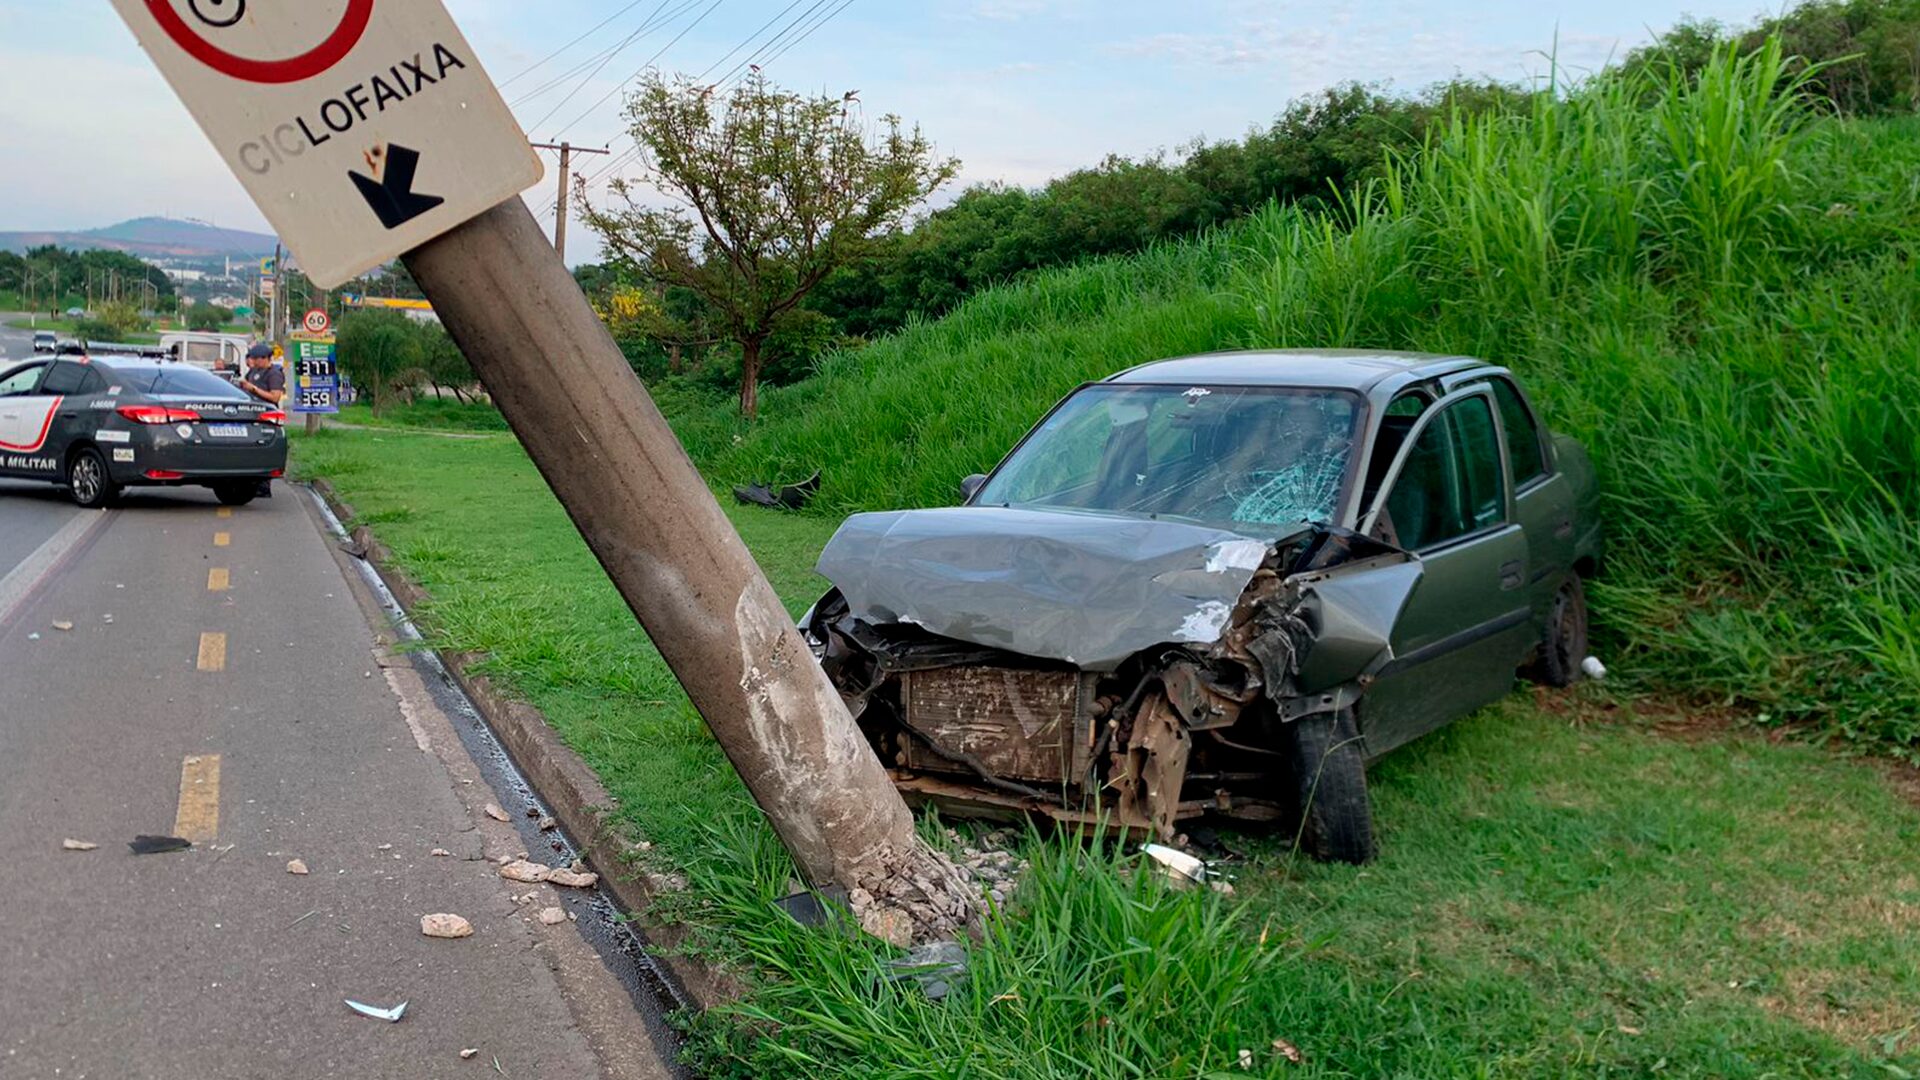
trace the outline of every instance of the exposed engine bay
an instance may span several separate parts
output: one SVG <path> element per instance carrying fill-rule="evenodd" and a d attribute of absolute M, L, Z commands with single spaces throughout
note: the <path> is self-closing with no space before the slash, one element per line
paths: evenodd
<path fill-rule="evenodd" d="M 966 815 L 1005 818 L 1036 814 L 1076 826 L 1102 820 L 1170 840 L 1188 820 L 1211 814 L 1248 822 L 1286 820 L 1293 761 L 1282 731 L 1300 718 L 1354 707 L 1392 655 L 1392 630 L 1424 569 L 1405 551 L 1345 530 L 1301 525 L 1260 537 L 1177 520 L 983 507 L 856 515 L 821 556 L 819 569 L 836 587 L 804 618 L 801 630 L 908 801 Z"/>

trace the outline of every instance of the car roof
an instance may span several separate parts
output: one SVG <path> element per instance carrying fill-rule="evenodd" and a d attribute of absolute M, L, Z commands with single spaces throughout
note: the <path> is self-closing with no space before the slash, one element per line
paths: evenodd
<path fill-rule="evenodd" d="M 1123 371 L 1104 381 L 1123 384 L 1196 384 L 1304 387 L 1348 390 L 1367 394 L 1389 380 L 1398 385 L 1491 365 L 1484 361 L 1455 355 L 1371 350 L 1327 349 L 1293 349 L 1221 352 L 1156 361 Z"/>

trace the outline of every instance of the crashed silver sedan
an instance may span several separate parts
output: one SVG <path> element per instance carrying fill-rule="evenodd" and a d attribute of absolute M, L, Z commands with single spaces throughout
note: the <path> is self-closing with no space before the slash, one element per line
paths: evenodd
<path fill-rule="evenodd" d="M 1074 391 L 989 474 L 962 482 L 963 507 L 854 515 L 839 529 L 818 564 L 834 587 L 802 620 L 802 631 L 905 796 L 952 813 L 1007 818 L 1038 814 L 1072 826 L 1104 821 L 1167 840 L 1204 816 L 1284 825 L 1319 857 L 1360 863 L 1376 850 L 1364 772 L 1368 762 L 1509 692 L 1518 670 L 1560 687 L 1579 678 L 1587 659 L 1585 581 L 1601 567 L 1594 471 L 1578 443 L 1546 431 L 1510 372 L 1471 358 L 1320 350 L 1221 354 L 1150 363 Z"/>

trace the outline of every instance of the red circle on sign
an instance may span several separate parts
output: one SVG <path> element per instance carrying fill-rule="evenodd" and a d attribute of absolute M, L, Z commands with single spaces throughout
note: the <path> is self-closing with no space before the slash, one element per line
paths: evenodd
<path fill-rule="evenodd" d="M 308 312 L 303 319 L 303 325 L 310 333 L 319 334 L 325 333 L 331 325 L 329 316 L 322 309 L 315 309 Z"/>
<path fill-rule="evenodd" d="M 305 54 L 277 60 L 261 60 L 239 56 L 221 49 L 194 32 L 168 0 L 147 0 L 147 6 L 161 27 L 178 46 L 205 65 L 233 78 L 264 84 L 285 84 L 312 78 L 326 71 L 345 58 L 359 42 L 371 20 L 375 0 L 350 0 L 340 24 L 324 42 Z"/>

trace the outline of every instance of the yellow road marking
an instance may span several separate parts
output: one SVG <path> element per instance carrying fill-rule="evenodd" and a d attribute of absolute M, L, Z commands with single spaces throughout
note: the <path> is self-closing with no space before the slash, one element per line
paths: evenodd
<path fill-rule="evenodd" d="M 230 571 L 225 568 L 213 568 L 209 571 L 207 587 L 209 591 L 219 592 L 228 590 L 230 586 Z"/>
<path fill-rule="evenodd" d="M 221 507 L 216 510 L 216 517 L 220 519 L 230 519 L 233 515 L 233 508 L 229 507 Z"/>
<path fill-rule="evenodd" d="M 198 670 L 206 672 L 219 672 L 224 670 L 226 659 L 227 639 L 224 633 L 208 632 L 201 635 L 197 663 Z"/>
<path fill-rule="evenodd" d="M 186 756 L 182 765 L 178 808 L 173 835 L 198 843 L 206 843 L 216 839 L 219 821 L 219 792 L 221 765 L 221 755 Z"/>
<path fill-rule="evenodd" d="M 217 532 L 214 536 L 214 546 L 223 548 L 231 545 L 231 534 L 227 532 Z"/>

